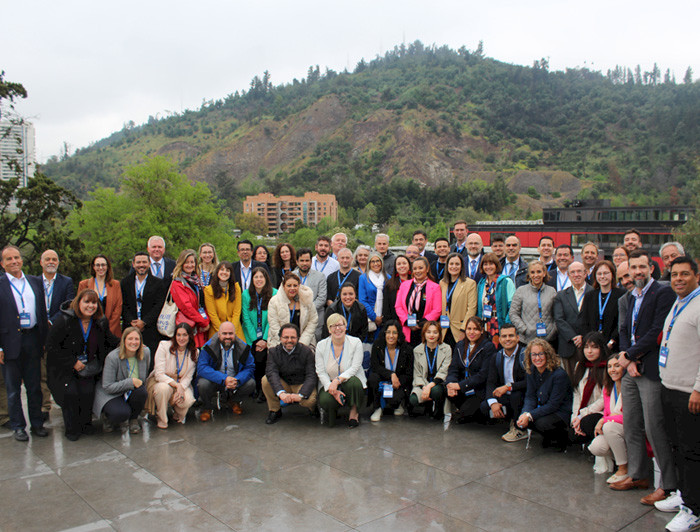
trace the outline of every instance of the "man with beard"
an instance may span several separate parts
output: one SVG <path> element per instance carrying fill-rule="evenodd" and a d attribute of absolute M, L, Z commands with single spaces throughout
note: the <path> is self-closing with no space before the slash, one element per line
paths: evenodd
<path fill-rule="evenodd" d="M 321 339 L 322 323 L 325 313 L 325 309 L 327 289 L 327 282 L 326 278 L 322 273 L 311 268 L 312 264 L 312 251 L 308 248 L 300 248 L 297 252 L 297 267 L 295 271 L 299 277 L 302 285 L 308 286 L 312 290 L 314 303 L 319 319 L 316 334 L 317 340 Z"/>
<path fill-rule="evenodd" d="M 331 239 L 324 235 L 318 237 L 315 247 L 316 255 L 312 261 L 312 269 L 321 272 L 327 278 L 339 269 L 339 265 L 337 260 L 329 256 L 331 249 Z"/>

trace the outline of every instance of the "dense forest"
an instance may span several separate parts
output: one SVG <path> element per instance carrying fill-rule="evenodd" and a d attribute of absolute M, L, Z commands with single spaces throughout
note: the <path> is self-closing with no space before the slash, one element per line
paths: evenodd
<path fill-rule="evenodd" d="M 351 218 L 370 213 L 381 223 L 404 218 L 430 224 L 463 209 L 478 210 L 482 217 L 537 216 L 542 206 L 556 205 L 573 198 L 611 198 L 614 204 L 687 204 L 697 180 L 700 149 L 700 83 L 693 83 L 690 68 L 681 83 L 655 65 L 651 72 L 622 67 L 603 73 L 579 68 L 553 72 L 544 58 L 524 67 L 485 57 L 481 44 L 476 51 L 414 44 L 398 46 L 380 58 L 359 62 L 352 73 L 309 67 L 307 78 L 273 87 L 269 71 L 253 79 L 248 90 L 203 103 L 200 109 L 164 117 L 151 117 L 145 125 L 126 124 L 122 130 L 90 146 L 52 159 L 41 168 L 50 177 L 82 198 L 97 187 L 117 187 L 125 167 L 142 161 L 144 156 L 161 155 L 171 158 L 192 181 L 205 181 L 233 213 L 240 210 L 244 195 L 265 191 L 281 194 L 312 190 L 334 193 Z"/>

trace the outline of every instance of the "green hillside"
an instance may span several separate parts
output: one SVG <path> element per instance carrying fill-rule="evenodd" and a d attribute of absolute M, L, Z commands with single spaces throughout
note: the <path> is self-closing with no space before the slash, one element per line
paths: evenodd
<path fill-rule="evenodd" d="M 508 64 L 484 57 L 483 52 L 424 46 L 419 42 L 399 47 L 369 62 L 361 61 L 351 74 L 310 67 L 306 79 L 274 87 L 267 72 L 252 80 L 249 90 L 204 104 L 201 108 L 126 128 L 62 160 L 52 159 L 41 169 L 52 178 L 81 197 L 98 187 L 117 187 L 124 167 L 141 161 L 146 154 L 171 157 L 191 180 L 206 182 L 236 212 L 245 195 L 265 191 L 281 194 L 314 190 L 336 194 L 342 207 L 354 215 L 372 203 L 378 222 L 416 212 L 425 221 L 468 206 L 493 216 L 527 215 L 574 198 L 599 197 L 613 199 L 613 204 L 664 204 L 687 203 L 698 175 L 700 147 L 700 83 L 676 83 L 667 72 L 663 80 L 658 68 L 646 73 L 619 68 L 605 74 L 584 69 L 551 72 L 545 59 L 528 67 Z"/>

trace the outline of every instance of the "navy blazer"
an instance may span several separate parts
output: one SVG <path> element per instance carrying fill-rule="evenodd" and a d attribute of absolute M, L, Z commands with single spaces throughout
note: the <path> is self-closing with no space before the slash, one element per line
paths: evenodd
<path fill-rule="evenodd" d="M 558 333 L 558 353 L 560 357 L 569 359 L 575 355 L 577 349 L 572 339 L 580 333 L 576 327 L 579 317 L 579 313 L 578 306 L 573 286 L 569 287 L 557 293 L 554 299 L 552 309 L 552 315 L 555 321 Z M 584 299 L 586 294 L 592 290 L 591 286 L 584 283 Z"/>
<path fill-rule="evenodd" d="M 487 400 L 494 398 L 493 393 L 495 389 L 506 384 L 503 363 L 505 356 L 503 353 L 503 347 L 491 357 L 490 367 L 487 380 L 485 397 Z M 527 374 L 524 367 L 524 356 L 525 346 L 519 343 L 514 354 L 515 358 L 513 369 L 513 375 L 512 392 L 524 392 L 526 388 L 526 380 Z"/>
<path fill-rule="evenodd" d="M 528 265 L 521 256 L 518 256 L 518 268 L 514 276 L 511 276 L 511 278 L 514 282 L 516 289 L 527 283 Z M 501 272 L 505 275 L 508 275 L 506 271 L 507 257 L 504 256 L 500 261 L 503 271 Z"/>
<path fill-rule="evenodd" d="M 481 267 L 481 261 L 483 257 L 483 252 L 475 260 L 477 261 L 476 268 L 473 278 L 470 274 L 470 265 L 472 258 L 468 254 L 463 256 L 463 260 L 465 264 L 465 271 L 468 277 L 472 278 L 478 285 L 479 282 L 484 276 L 480 269 Z"/>
<path fill-rule="evenodd" d="M 19 359 L 21 344 L 20 311 L 17 307 L 7 274 L 3 271 L 0 275 L 0 347 L 4 352 L 4 357 L 9 360 Z M 33 291 L 35 295 L 37 324 L 40 340 L 40 346 L 44 346 L 48 330 L 48 322 L 43 285 L 42 281 L 33 276 L 25 276 L 29 286 Z M 37 354 L 42 357 L 43 352 Z"/>
<path fill-rule="evenodd" d="M 54 279 L 52 297 L 50 307 L 48 313 L 49 320 L 53 322 L 60 312 L 60 307 L 64 302 L 73 300 L 76 295 L 75 287 L 72 278 L 61 274 L 57 273 Z M 43 277 L 40 275 L 36 277 L 43 283 Z"/>
<path fill-rule="evenodd" d="M 555 414 L 568 425 L 572 414 L 573 396 L 573 390 L 568 376 L 564 368 L 558 367 L 553 371 L 545 370 L 542 374 L 533 365 L 527 377 L 527 389 L 522 412 L 528 412 L 532 417 L 533 421 L 550 414 Z"/>
<path fill-rule="evenodd" d="M 620 351 L 626 351 L 629 359 L 637 362 L 639 372 L 650 379 L 656 381 L 660 380 L 658 367 L 659 345 L 659 337 L 662 332 L 665 320 L 675 301 L 676 295 L 670 287 L 661 285 L 658 281 L 653 281 L 644 297 L 640 308 L 635 331 L 635 346 L 631 345 L 631 340 L 634 303 L 635 299 L 631 292 L 626 294 L 628 308 L 625 319 L 620 328 Z"/>
<path fill-rule="evenodd" d="M 241 278 L 241 271 L 240 260 L 232 263 L 233 269 L 234 277 L 241 287 L 241 290 L 245 290 Z M 254 268 L 259 267 L 263 267 L 267 272 L 270 277 L 271 281 L 274 285 L 274 279 L 272 279 L 272 275 L 268 266 L 266 263 L 257 261 L 255 260 L 251 260 L 251 273 Z M 273 286 L 273 288 L 279 288 L 276 286 Z"/>
<path fill-rule="evenodd" d="M 470 353 L 469 358 L 471 361 L 466 368 L 464 361 L 466 346 L 466 339 L 457 343 L 453 351 L 452 360 L 449 367 L 445 383 L 459 383 L 461 392 L 466 393 L 470 390 L 474 391 L 479 399 L 483 400 L 485 395 L 486 383 L 488 376 L 492 357 L 496 350 L 494 344 L 487 337 L 487 335 L 483 335 L 481 342 L 475 346 L 475 353 Z"/>
<path fill-rule="evenodd" d="M 142 332 L 144 343 L 151 349 L 160 338 L 157 328 L 157 321 L 163 306 L 167 293 L 167 289 L 164 281 L 151 275 L 149 271 L 142 295 L 141 319 L 146 325 Z M 137 319 L 138 313 L 135 288 L 135 273 L 131 273 L 121 280 L 122 302 L 122 314 L 123 328 L 131 326 L 131 321 Z"/>

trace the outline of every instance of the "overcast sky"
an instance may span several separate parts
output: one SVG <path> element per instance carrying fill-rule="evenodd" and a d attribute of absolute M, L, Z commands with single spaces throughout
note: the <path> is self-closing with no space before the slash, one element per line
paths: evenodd
<path fill-rule="evenodd" d="M 110 135 L 130 120 L 141 124 L 151 115 L 198 108 L 204 100 L 217 99 L 247 87 L 252 77 L 269 69 L 274 85 L 304 77 L 310 64 L 337 70 L 352 69 L 361 58 L 371 59 L 402 43 L 420 40 L 425 44 L 448 45 L 455 49 L 463 45 L 473 51 L 482 39 L 486 56 L 510 63 L 529 65 L 537 58 L 549 58 L 551 70 L 585 66 L 604 72 L 617 64 L 650 70 L 655 61 L 663 71 L 670 67 L 680 83 L 689 65 L 700 78 L 700 4 L 698 0 L 569 2 L 561 0 L 403 1 L 233 1 L 123 0 L 119 2 L 5 0 L 1 10 L 3 22 L 0 32 L 0 69 L 5 71 L 5 80 L 21 82 L 30 94 L 16 109 L 36 127 L 37 156 L 40 161 L 59 153 L 65 141 L 73 150 Z"/>

